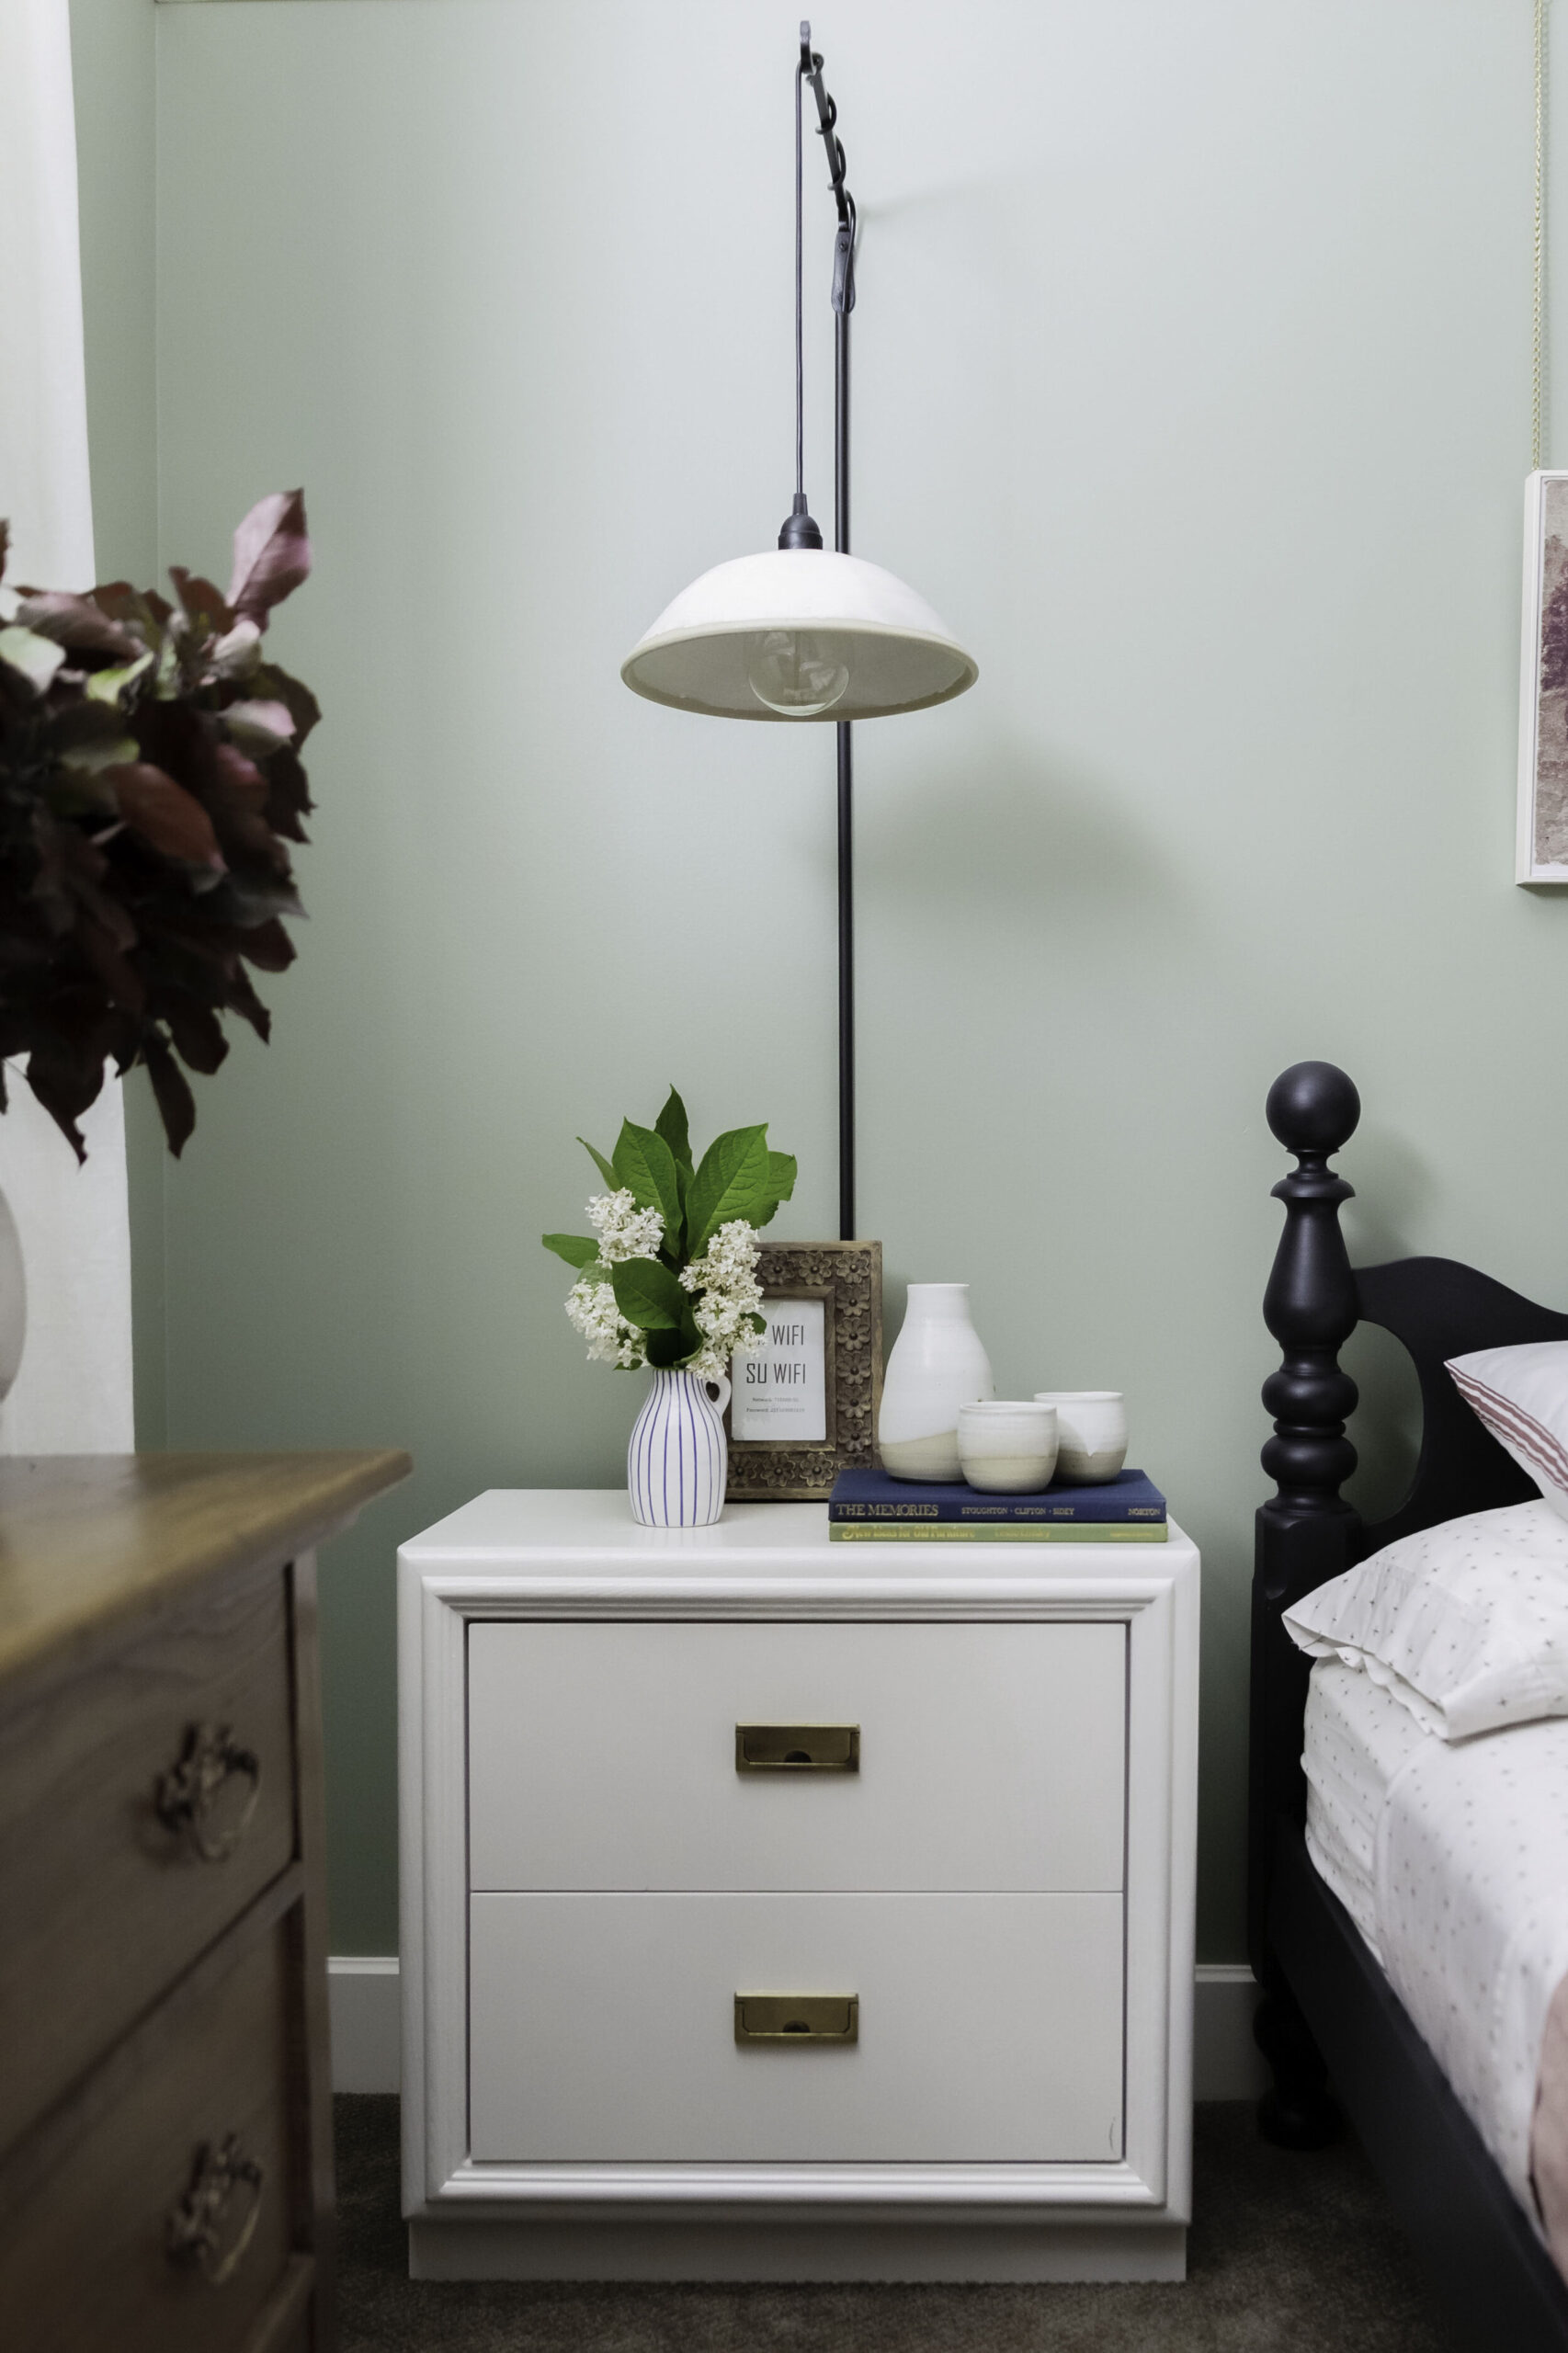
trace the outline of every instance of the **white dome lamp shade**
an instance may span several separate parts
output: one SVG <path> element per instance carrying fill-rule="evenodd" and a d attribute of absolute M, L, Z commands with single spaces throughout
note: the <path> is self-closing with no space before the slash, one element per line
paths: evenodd
<path fill-rule="evenodd" d="M 631 689 L 660 703 L 712 716 L 751 720 L 859 721 L 932 707 L 962 693 L 978 676 L 977 665 L 924 599 L 890 572 L 860 557 L 805 544 L 736 558 L 704 574 L 670 604 L 627 657 L 620 675 Z"/>

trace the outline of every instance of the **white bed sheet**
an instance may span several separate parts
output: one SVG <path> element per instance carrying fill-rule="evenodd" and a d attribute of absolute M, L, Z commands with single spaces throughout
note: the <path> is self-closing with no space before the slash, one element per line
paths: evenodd
<path fill-rule="evenodd" d="M 1308 1781 L 1306 1839 L 1312 1861 L 1349 1913 L 1376 1956 L 1382 1961 L 1377 1916 L 1376 1877 L 1378 1835 L 1388 1796 L 1402 1769 L 1433 1735 L 1384 1688 L 1365 1673 L 1335 1660 L 1324 1660 L 1311 1674 L 1305 1720 L 1303 1761 Z"/>
<path fill-rule="evenodd" d="M 1452 1744 L 1426 1732 L 1393 1697 L 1355 1668 L 1327 1660 L 1312 1669 L 1306 1720 L 1309 1850 L 1316 1867 L 1349 1911 L 1523 2205 L 1535 2216 L 1529 2177 L 1530 2137 L 1546 2015 L 1555 1989 L 1568 1972 L 1568 1719 L 1548 1719 Z"/>

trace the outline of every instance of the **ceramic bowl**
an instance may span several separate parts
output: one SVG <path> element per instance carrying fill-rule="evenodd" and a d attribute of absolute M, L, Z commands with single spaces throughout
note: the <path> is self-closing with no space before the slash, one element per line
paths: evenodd
<path fill-rule="evenodd" d="M 1100 1483 L 1116 1477 L 1124 1465 L 1129 1442 L 1123 1392 L 1102 1391 L 1036 1392 L 1036 1402 L 1051 1405 L 1056 1409 L 1059 1435 L 1057 1475 L 1080 1482 Z"/>
<path fill-rule="evenodd" d="M 1001 1493 L 1032 1492 L 1049 1485 L 1057 1460 L 1057 1415 L 1048 1403 L 1018 1400 L 969 1404 L 959 1408 L 957 1440 L 960 1466 L 967 1483 L 983 1491 Z"/>

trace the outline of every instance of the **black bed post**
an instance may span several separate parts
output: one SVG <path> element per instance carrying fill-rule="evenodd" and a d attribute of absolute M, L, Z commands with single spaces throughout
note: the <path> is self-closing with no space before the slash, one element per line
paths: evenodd
<path fill-rule="evenodd" d="M 1279 1817 L 1302 1821 L 1305 1791 L 1301 1759 L 1309 1664 L 1279 1622 L 1283 1608 L 1351 1564 L 1360 1520 L 1338 1492 L 1358 1460 L 1344 1426 L 1358 1399 L 1355 1384 L 1337 1364 L 1338 1350 L 1358 1323 L 1358 1297 L 1337 1213 L 1354 1189 L 1326 1165 L 1354 1131 L 1361 1109 L 1355 1085 L 1333 1064 L 1308 1061 L 1285 1071 L 1270 1089 L 1266 1110 L 1271 1130 L 1300 1164 L 1272 1189 L 1285 1204 L 1285 1223 L 1265 1298 L 1264 1318 L 1284 1358 L 1261 1392 L 1276 1427 L 1261 1456 L 1278 1493 L 1257 1512 L 1252 1620 L 1248 1859 L 1248 1951 L 1265 1995 L 1254 2029 L 1276 2078 L 1259 2108 L 1259 2122 L 1267 2138 L 1300 2148 L 1321 2144 L 1341 2129 L 1320 2055 L 1268 1945 L 1267 1924 L 1273 1858 Z"/>

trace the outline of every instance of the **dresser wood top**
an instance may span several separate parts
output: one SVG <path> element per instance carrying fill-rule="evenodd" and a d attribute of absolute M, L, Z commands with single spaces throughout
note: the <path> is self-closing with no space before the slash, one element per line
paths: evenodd
<path fill-rule="evenodd" d="M 409 1475 L 412 1465 L 405 1452 L 364 1450 L 257 1453 L 167 1453 L 13 1458 L 0 1463 L 0 1676 L 8 1675 L 95 1633 L 113 1620 L 176 1594 L 213 1571 L 307 1549 L 347 1522 L 363 1504 Z"/>

